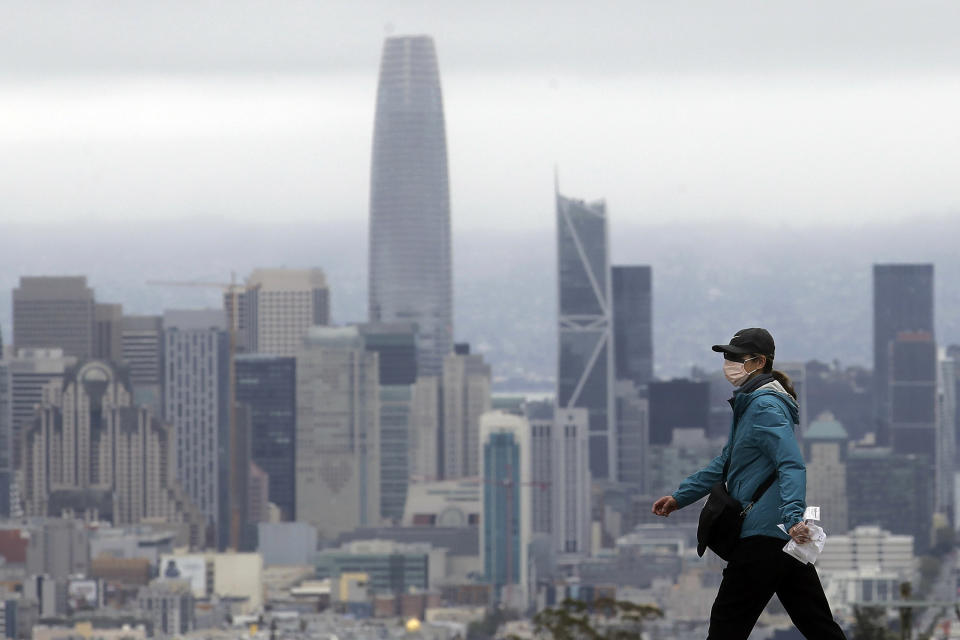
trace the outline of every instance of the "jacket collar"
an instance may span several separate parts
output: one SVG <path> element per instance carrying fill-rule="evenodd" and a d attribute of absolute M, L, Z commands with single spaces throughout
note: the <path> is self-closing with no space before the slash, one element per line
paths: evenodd
<path fill-rule="evenodd" d="M 751 378 L 741 386 L 735 389 L 733 395 L 728 401 L 732 408 L 734 408 L 737 397 L 742 394 L 748 394 L 775 380 L 774 376 L 770 373 L 763 373 Z"/>

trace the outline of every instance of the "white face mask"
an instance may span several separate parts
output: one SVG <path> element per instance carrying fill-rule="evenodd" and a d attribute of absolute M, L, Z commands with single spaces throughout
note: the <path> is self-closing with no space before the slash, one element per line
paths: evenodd
<path fill-rule="evenodd" d="M 747 372 L 745 368 L 745 363 L 758 358 L 754 357 L 741 362 L 725 360 L 723 364 L 723 372 L 727 380 L 733 385 L 738 387 L 741 386 L 754 371 Z"/>

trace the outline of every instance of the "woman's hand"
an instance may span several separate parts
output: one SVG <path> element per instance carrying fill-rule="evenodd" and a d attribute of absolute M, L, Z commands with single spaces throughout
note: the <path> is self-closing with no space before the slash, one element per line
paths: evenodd
<path fill-rule="evenodd" d="M 666 517 L 678 508 L 677 500 L 671 496 L 664 496 L 656 501 L 653 505 L 652 512 L 656 515 Z"/>
<path fill-rule="evenodd" d="M 788 532 L 792 539 L 798 544 L 806 544 L 811 540 L 809 527 L 802 521 L 794 525 Z"/>

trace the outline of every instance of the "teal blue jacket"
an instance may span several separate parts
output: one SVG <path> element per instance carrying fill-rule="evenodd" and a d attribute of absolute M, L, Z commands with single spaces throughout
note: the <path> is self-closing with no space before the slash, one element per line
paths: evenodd
<path fill-rule="evenodd" d="M 729 438 L 721 453 L 704 468 L 688 477 L 673 495 L 680 509 L 708 495 L 710 487 L 721 480 L 724 465 L 730 457 L 727 485 L 728 493 L 746 507 L 755 491 L 773 471 L 777 470 L 777 479 L 748 513 L 742 526 L 741 537 L 761 535 L 786 539 L 790 537 L 776 526 L 783 523 L 788 530 L 803 519 L 805 509 L 806 475 L 805 464 L 794 431 L 799 415 L 797 404 L 777 383 L 770 383 L 750 393 L 737 393 L 732 402 L 734 414 Z"/>

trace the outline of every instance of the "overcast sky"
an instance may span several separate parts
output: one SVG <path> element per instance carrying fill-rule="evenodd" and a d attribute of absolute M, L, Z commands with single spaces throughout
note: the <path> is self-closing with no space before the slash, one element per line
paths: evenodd
<path fill-rule="evenodd" d="M 960 3 L 953 1 L 617 1 L 353 2 L 76 0 L 69 2 L 0 0 L 0 213 L 6 220 L 170 219 L 209 214 L 239 220 L 365 220 L 379 51 L 385 34 L 428 33 L 436 39 L 445 101 L 455 231 L 484 227 L 551 227 L 553 172 L 558 165 L 562 192 L 590 199 L 606 197 L 614 220 L 650 224 L 670 220 L 784 221 L 799 225 L 849 224 L 960 212 L 960 48 L 956 39 Z"/>

